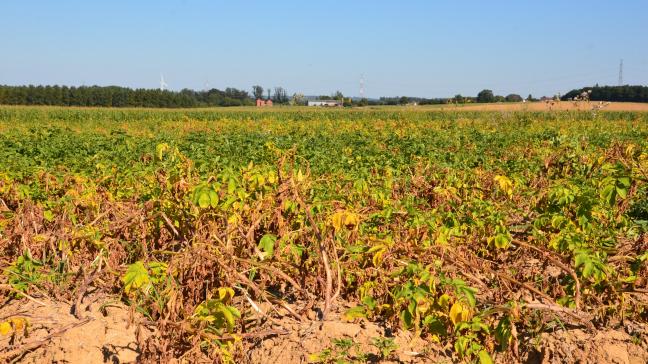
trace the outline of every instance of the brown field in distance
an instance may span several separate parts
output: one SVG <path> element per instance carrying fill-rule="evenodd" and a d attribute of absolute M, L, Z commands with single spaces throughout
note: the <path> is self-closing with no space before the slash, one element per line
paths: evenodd
<path fill-rule="evenodd" d="M 544 102 L 511 103 L 473 104 L 443 105 L 441 109 L 448 110 L 460 110 L 483 111 L 542 111 L 559 110 L 563 111 L 574 110 L 579 110 L 583 111 L 592 110 L 601 104 L 595 101 L 589 102 L 580 102 L 560 101 L 552 104 Z M 602 108 L 602 110 L 609 111 L 637 111 L 648 112 L 648 103 L 612 102 Z"/>

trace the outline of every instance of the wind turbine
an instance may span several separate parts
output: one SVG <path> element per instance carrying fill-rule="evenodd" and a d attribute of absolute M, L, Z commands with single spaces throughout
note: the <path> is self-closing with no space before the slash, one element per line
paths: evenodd
<path fill-rule="evenodd" d="M 164 81 L 164 78 L 162 74 L 160 74 L 160 90 L 163 91 L 164 91 L 167 86 L 168 88 L 168 84 Z"/>

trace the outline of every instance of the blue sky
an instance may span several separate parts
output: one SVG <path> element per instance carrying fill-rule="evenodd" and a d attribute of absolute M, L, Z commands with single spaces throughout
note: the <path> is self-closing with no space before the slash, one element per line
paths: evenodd
<path fill-rule="evenodd" d="M 115 85 L 152 88 L 158 87 L 161 72 L 172 89 L 213 87 L 217 88 L 234 87 L 249 90 L 255 83 L 265 87 L 284 86 L 289 93 L 328 94 L 340 89 L 345 95 L 359 95 L 359 78 L 364 74 L 366 95 L 370 97 L 403 95 L 429 97 L 476 95 L 479 90 L 489 88 L 499 94 L 548 95 L 595 83 L 617 84 L 619 60 L 624 59 L 624 82 L 630 84 L 648 84 L 648 0 L 605 1 L 601 0 L 489 1 L 485 0 L 433 1 L 328 0 L 323 2 L 305 1 L 134 0 L 91 1 L 71 0 L 4 0 L 0 5 L 0 84 Z"/>

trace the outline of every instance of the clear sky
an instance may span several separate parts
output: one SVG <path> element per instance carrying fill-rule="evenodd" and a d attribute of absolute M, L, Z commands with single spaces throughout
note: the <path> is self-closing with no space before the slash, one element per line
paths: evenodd
<path fill-rule="evenodd" d="M 459 94 L 475 96 L 480 89 L 489 88 L 497 94 L 550 95 L 586 85 L 617 84 L 620 58 L 624 60 L 624 83 L 648 85 L 648 0 L 535 0 L 387 1 L 373 0 L 321 1 L 119 0 L 2 0 L 0 6 L 0 84 L 114 85 L 153 88 L 158 87 L 161 72 L 171 89 L 192 89 L 236 87 L 248 90 L 256 83 L 265 87 L 284 86 L 289 93 L 328 94 L 340 89 L 345 95 L 358 96 L 360 77 L 364 74 L 367 97 L 400 96 L 444 97 Z"/>

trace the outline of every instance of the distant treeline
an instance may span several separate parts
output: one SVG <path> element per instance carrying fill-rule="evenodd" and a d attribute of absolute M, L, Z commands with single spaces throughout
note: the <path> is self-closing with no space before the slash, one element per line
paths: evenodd
<path fill-rule="evenodd" d="M 253 100 L 247 92 L 233 88 L 228 88 L 224 91 L 216 89 L 205 91 L 195 91 L 187 89 L 178 92 L 165 90 L 151 89 L 133 89 L 115 86 L 100 87 L 94 86 L 69 87 L 65 86 L 0 86 L 0 104 L 17 105 L 40 105 L 73 106 L 129 107 L 163 107 L 170 108 L 216 106 L 234 106 L 253 105 Z"/>
<path fill-rule="evenodd" d="M 0 104 L 11 105 L 42 105 L 69 106 L 179 108 L 219 106 L 243 106 L 254 105 L 255 98 L 263 98 L 263 88 L 254 86 L 254 97 L 246 91 L 228 87 L 224 91 L 216 89 L 197 91 L 186 89 L 179 91 L 173 91 L 154 89 L 134 89 L 116 86 L 83 86 L 79 87 L 57 86 L 0 86 Z M 506 96 L 494 95 L 491 90 L 483 90 L 475 97 L 471 97 L 459 95 L 449 98 L 385 97 L 378 99 L 358 99 L 346 98 L 339 91 L 330 96 L 320 96 L 321 99 L 333 99 L 343 101 L 345 106 L 388 105 L 468 103 L 517 102 L 523 101 L 522 97 L 516 94 L 511 94 Z M 573 90 L 562 96 L 562 100 L 570 100 L 590 90 L 589 98 L 593 101 L 613 101 L 648 102 L 648 86 L 600 86 L 596 86 Z M 272 99 L 276 103 L 301 105 L 306 103 L 302 94 L 294 94 L 291 100 L 283 88 L 277 87 Z M 526 101 L 537 101 L 530 94 Z"/>
<path fill-rule="evenodd" d="M 586 87 L 579 89 L 570 91 L 561 98 L 563 101 L 570 100 L 584 92 L 592 91 L 588 98 L 593 101 L 605 101 L 628 102 L 648 102 L 648 86 L 597 86 L 591 87 Z"/>

